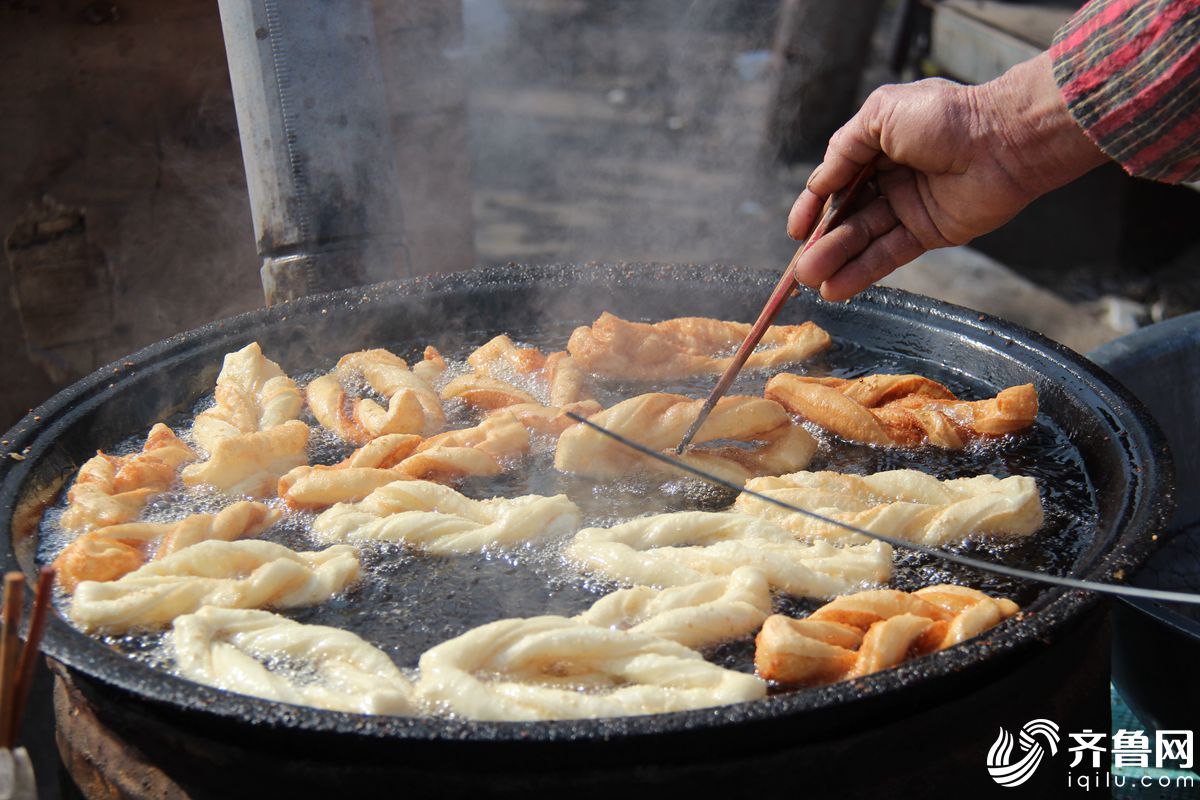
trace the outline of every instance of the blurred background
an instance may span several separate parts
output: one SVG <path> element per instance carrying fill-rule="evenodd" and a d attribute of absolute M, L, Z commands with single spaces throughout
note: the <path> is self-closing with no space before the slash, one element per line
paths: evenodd
<path fill-rule="evenodd" d="M 394 156 L 395 252 L 385 271 L 398 277 L 509 262 L 667 261 L 732 263 L 780 271 L 796 246 L 784 232 L 787 211 L 836 128 L 875 85 L 933 75 L 982 82 L 1047 46 L 1054 31 L 1080 3 L 942 2 L 779 0 L 378 0 L 372 5 L 380 71 L 343 76 L 348 85 L 383 80 L 386 148 Z M 0 58 L 4 74 L 0 137 L 0 232 L 5 242 L 1 321 L 0 430 L 65 385 L 104 364 L 174 333 L 263 305 L 261 239 L 257 242 L 217 0 L 85 2 L 81 0 L 7 0 L 0 8 Z M 1150 322 L 1200 307 L 1195 270 L 1200 257 L 1200 196 L 1194 189 L 1138 182 L 1111 166 L 1035 203 L 1009 226 L 964 248 L 939 251 L 898 272 L 888 282 L 1008 317 L 1083 351 Z"/>

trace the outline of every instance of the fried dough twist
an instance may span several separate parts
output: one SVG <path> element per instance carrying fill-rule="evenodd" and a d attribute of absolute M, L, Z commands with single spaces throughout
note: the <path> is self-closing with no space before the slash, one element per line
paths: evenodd
<path fill-rule="evenodd" d="M 775 614 L 767 619 L 757 637 L 755 663 L 760 677 L 786 685 L 816 685 L 858 677 L 898 665 L 909 658 L 920 656 L 966 641 L 1018 612 L 1018 606 L 1010 600 L 994 598 L 968 587 L 943 584 L 923 588 L 911 594 L 895 590 L 868 591 L 839 597 L 801 620 Z"/>
<path fill-rule="evenodd" d="M 799 415 L 847 440 L 891 447 L 917 447 L 927 444 L 947 449 L 962 449 L 970 440 L 1024 431 L 1031 427 L 1037 415 L 1038 403 L 1036 391 L 1032 384 L 1009 387 L 993 398 L 977 401 L 960 401 L 942 384 L 917 375 L 873 375 L 853 380 L 837 378 L 815 378 L 782 373 L 768 380 L 765 396 L 780 403 L 790 412 Z"/>
<path fill-rule="evenodd" d="M 296 419 L 303 405 L 301 393 L 275 362 L 266 358 L 256 342 L 226 356 L 215 388 L 216 406 L 196 416 L 192 430 L 193 436 L 210 453 L 207 461 L 187 467 L 181 473 L 183 481 L 188 486 L 208 484 L 227 494 L 264 498 L 272 495 L 279 476 L 291 469 L 307 462 L 308 426 Z"/>
<path fill-rule="evenodd" d="M 718 354 L 731 351 L 740 344 L 752 328 L 749 324 L 697 317 L 676 318 L 652 324 L 629 322 L 604 311 L 593 325 L 577 328 L 570 337 L 567 349 L 583 370 L 606 377 L 639 380 L 668 380 L 704 374 L 718 374 L 724 371 L 733 358 Z M 829 347 L 832 341 L 825 331 L 811 321 L 798 325 L 780 325 L 769 327 L 761 342 L 760 348 L 750 355 L 745 365 L 746 369 L 768 368 L 804 361 Z"/>
<path fill-rule="evenodd" d="M 77 585 L 68 613 L 74 623 L 85 632 L 115 634 L 163 627 L 180 615 L 191 613 L 208 604 L 228 608 L 288 608 L 322 603 L 357 580 L 360 566 L 354 548 L 340 544 L 318 552 L 297 552 L 276 543 L 260 540 L 223 541 L 211 540 L 183 549 L 161 560 L 151 562 L 116 580 L 106 582 L 84 581 Z"/>
<path fill-rule="evenodd" d="M 427 480 L 449 483 L 471 476 L 492 476 L 500 474 L 509 460 L 519 457 L 530 449 L 528 431 L 512 415 L 500 412 L 472 428 L 444 432 L 426 440 L 414 435 L 395 434 L 382 436 L 361 447 L 339 464 L 297 467 L 281 477 L 278 484 L 278 494 L 293 508 L 322 508 L 341 502 L 354 502 L 362 499 L 379 487 L 401 480 Z"/>
<path fill-rule="evenodd" d="M 696 444 L 680 456 L 680 460 L 739 484 L 754 476 L 795 471 L 807 465 L 817 447 L 815 440 L 801 427 L 794 423 L 779 404 L 762 398 L 729 395 L 720 400 L 693 440 Z M 659 451 L 673 450 L 696 417 L 704 401 L 673 394 L 651 393 L 631 398 L 593 416 L 589 421 Z M 558 470 L 600 478 L 615 478 L 638 472 L 680 475 L 676 469 L 641 454 L 580 423 L 562 432 L 558 442 L 554 465 Z M 747 448 L 735 445 L 703 445 L 722 439 L 756 444 Z"/>
<path fill-rule="evenodd" d="M 349 631 L 325 626 L 303 624 L 266 611 L 205 606 L 194 613 L 175 618 L 171 638 L 179 674 L 192 680 L 223 689 L 276 701 L 353 713 L 411 715 L 417 711 L 413 686 L 385 653 Z M 295 680 L 294 673 L 266 667 L 263 662 L 282 661 L 303 666 L 306 680 Z"/>
<path fill-rule="evenodd" d="M 265 498 L 273 496 L 280 477 L 289 471 L 307 462 L 308 426 L 298 420 L 290 420 L 269 429 L 220 439 L 215 442 L 207 461 L 187 467 L 181 473 L 184 484 L 189 486 L 210 485 L 229 495 Z"/>
<path fill-rule="evenodd" d="M 226 355 L 214 391 L 216 403 L 213 407 L 197 415 L 193 424 L 192 433 L 198 443 L 211 453 L 219 441 L 241 435 L 269 429 L 298 418 L 303 406 L 303 398 L 295 384 L 276 363 L 266 358 L 257 342 L 253 342 L 240 350 Z"/>
<path fill-rule="evenodd" d="M 726 576 L 666 589 L 638 586 L 611 592 L 575 618 L 590 624 L 668 639 L 694 649 L 700 649 L 746 636 L 758 630 L 771 611 L 770 587 L 766 574 L 752 567 L 739 567 Z"/>
<path fill-rule="evenodd" d="M 420 679 L 416 685 L 422 699 L 469 719 L 510 720 L 579 719 L 659 713 L 714 706 L 757 699 L 765 695 L 766 683 L 754 676 L 722 668 L 705 660 L 698 652 L 668 640 L 627 631 L 613 630 L 562 617 L 544 616 L 525 619 L 500 620 L 477 628 L 425 651 L 420 660 Z"/>
<path fill-rule="evenodd" d="M 1026 476 L 1002 478 L 986 475 L 942 481 L 917 470 L 893 470 L 863 476 L 826 472 L 801 472 L 775 477 L 756 478 L 747 482 L 746 489 L 856 527 L 931 546 L 939 546 L 978 537 L 1020 538 L 1035 533 L 1043 524 L 1043 514 L 1036 480 Z M 842 542 L 865 542 L 868 537 L 848 531 L 840 526 L 788 510 L 745 493 L 735 500 L 734 510 L 768 519 L 802 538 L 818 538 Z"/>
<path fill-rule="evenodd" d="M 438 555 L 482 552 L 489 548 L 514 546 L 534 539 L 564 534 L 576 529 L 582 517 L 578 507 L 564 495 L 549 497 L 534 495 L 512 498 L 499 497 L 481 501 L 469 498 L 448 487 L 425 481 L 398 481 L 379 487 L 359 503 L 340 503 L 319 515 L 312 527 L 313 535 L 322 542 L 348 542 L 381 541 L 404 542 Z"/>
<path fill-rule="evenodd" d="M 519 420 L 531 430 L 555 436 L 573 423 L 565 414 L 570 411 L 587 417 L 599 411 L 602 407 L 591 398 L 585 384 L 585 376 L 568 353 L 559 351 L 546 356 L 534 348 L 519 348 L 504 334 L 492 339 L 468 356 L 467 361 L 475 370 L 473 374 L 458 376 L 443 388 L 443 399 L 459 398 L 472 407 L 485 410 L 507 409 L 514 412 Z"/>
<path fill-rule="evenodd" d="M 404 360 L 384 349 L 365 350 L 349 354 L 340 359 L 335 370 L 312 381 L 306 391 L 310 408 L 321 425 L 351 443 L 361 445 L 386 434 L 416 434 L 428 436 L 442 429 L 445 422 L 444 411 L 432 381 L 447 367 L 435 347 L 426 347 L 423 360 L 410 370 Z M 389 399 L 386 408 L 371 398 L 351 397 L 342 384 L 360 375 L 376 392 Z"/>
<path fill-rule="evenodd" d="M 151 498 L 170 487 L 180 466 L 196 458 L 195 453 L 164 424 L 159 423 L 152 426 L 142 451 L 126 456 L 112 456 L 99 452 L 81 467 L 75 482 L 67 494 L 68 504 L 60 523 L 68 530 L 93 529 L 128 522 L 136 518 Z"/>
<path fill-rule="evenodd" d="M 796 596 L 830 597 L 867 584 L 879 584 L 891 578 L 893 548 L 882 542 L 838 548 L 822 540 L 808 545 L 797 541 L 789 532 L 765 520 L 745 514 L 694 511 L 670 513 L 640 518 L 608 528 L 588 528 L 578 532 L 563 554 L 583 570 L 627 584 L 661 586 L 683 586 L 730 573 L 742 566 L 754 567 L 764 572 L 771 587 Z"/>
<path fill-rule="evenodd" d="M 70 594 L 81 581 L 112 581 L 145 564 L 152 550 L 158 560 L 201 541 L 214 540 L 228 541 L 255 536 L 276 523 L 282 513 L 259 502 L 240 501 L 215 514 L 204 513 L 191 515 L 179 521 L 166 523 L 134 522 L 109 526 L 83 534 L 65 547 L 54 560 L 57 578 L 61 586 Z"/>

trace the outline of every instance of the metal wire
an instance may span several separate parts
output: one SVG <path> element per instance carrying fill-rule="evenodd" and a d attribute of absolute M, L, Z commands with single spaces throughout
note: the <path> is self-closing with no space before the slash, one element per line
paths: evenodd
<path fill-rule="evenodd" d="M 1200 594 L 1161 590 L 1091 581 L 1034 572 L 938 549 L 868 530 L 820 514 L 746 488 L 707 472 L 600 426 L 573 412 L 567 412 L 570 418 L 642 454 L 686 472 L 711 483 L 758 499 L 776 506 L 898 547 L 907 549 L 965 566 L 997 574 L 1061 587 L 1127 597 L 1133 597 L 1165 602 L 1200 604 Z"/>

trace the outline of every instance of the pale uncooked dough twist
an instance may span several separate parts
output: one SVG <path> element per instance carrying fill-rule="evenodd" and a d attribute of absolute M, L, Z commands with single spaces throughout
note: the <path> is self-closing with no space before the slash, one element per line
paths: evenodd
<path fill-rule="evenodd" d="M 661 713 L 754 700 L 765 696 L 766 684 L 752 675 L 728 670 L 704 660 L 699 653 L 675 642 L 626 631 L 613 630 L 562 617 L 544 616 L 527 619 L 502 620 L 479 627 L 426 651 L 421 658 L 418 691 L 423 699 L 462 717 L 483 720 L 523 720 L 576 719 Z"/>
<path fill-rule="evenodd" d="M 771 611 L 771 595 L 767 576 L 760 570 L 750 567 L 739 567 L 727 576 L 667 589 L 638 586 L 611 592 L 575 618 L 588 623 L 667 639 L 694 649 L 700 649 L 747 636 L 757 631 Z"/>
<path fill-rule="evenodd" d="M 226 355 L 216 383 L 215 393 L 216 405 L 196 416 L 192 430 L 195 440 L 211 453 L 219 440 L 272 428 L 297 418 L 303 406 L 303 398 L 293 382 L 276 363 L 266 358 L 257 342 L 253 342 L 240 350 Z"/>
<path fill-rule="evenodd" d="M 361 542 L 375 540 L 408 543 L 438 555 L 479 552 L 492 547 L 511 547 L 534 539 L 565 534 L 577 528 L 581 519 L 579 508 L 564 495 L 549 497 L 532 495 L 514 498 L 471 499 L 446 486 L 424 481 L 398 481 L 378 488 L 361 502 L 336 505 L 318 516 L 312 528 L 314 536 L 325 542 Z"/>
<path fill-rule="evenodd" d="M 260 540 L 206 541 L 187 548 L 161 560 L 150 562 L 117 580 L 106 582 L 84 581 L 77 586 L 68 614 L 76 625 L 88 633 L 123 633 L 131 630 L 160 628 L 180 615 L 193 612 L 206 605 L 234 608 L 287 608 L 322 603 L 357 580 L 360 569 L 355 549 L 342 544 L 317 552 L 296 552 L 282 545 Z"/>
<path fill-rule="evenodd" d="M 796 596 L 829 597 L 865 585 L 885 582 L 891 577 L 892 548 L 881 541 L 841 548 L 819 541 L 808 545 L 797 541 L 790 533 L 763 519 L 737 513 L 717 513 L 693 511 L 658 515 L 633 520 L 610 528 L 590 528 L 579 531 L 563 553 L 584 570 L 624 583 L 637 585 L 680 586 L 727 574 L 744 565 L 758 568 L 766 575 L 771 587 Z"/>
<path fill-rule="evenodd" d="M 175 618 L 171 638 L 179 674 L 192 680 L 231 691 L 275 701 L 351 713 L 409 715 L 418 712 L 412 685 L 385 653 L 349 631 L 323 626 L 302 624 L 267 611 L 220 608 L 207 605 L 196 612 Z M 306 669 L 305 681 L 297 680 L 278 668 L 268 669 L 262 662 L 282 661 Z"/>
<path fill-rule="evenodd" d="M 1017 476 L 1003 478 L 987 475 L 941 481 L 918 470 L 893 470 L 863 476 L 826 472 L 801 472 L 775 477 L 756 478 L 746 482 L 747 489 L 856 527 L 931 546 L 939 546 L 978 537 L 1017 538 L 1034 534 L 1044 523 L 1037 482 L 1031 477 Z M 845 542 L 867 541 L 867 537 L 745 494 L 736 498 L 735 510 L 771 520 L 801 538 L 819 538 Z"/>

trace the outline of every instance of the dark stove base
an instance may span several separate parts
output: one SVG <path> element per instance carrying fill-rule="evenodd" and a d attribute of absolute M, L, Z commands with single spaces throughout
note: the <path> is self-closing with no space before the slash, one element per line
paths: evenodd
<path fill-rule="evenodd" d="M 461 758 L 456 761 L 406 758 L 406 741 L 349 752 L 345 744 L 322 737 L 290 741 L 282 748 L 259 746 L 271 738 L 252 728 L 219 736 L 168 723 L 137 704 L 96 698 L 90 687 L 59 667 L 55 689 L 58 743 L 66 768 L 86 798 L 184 798 L 279 797 L 532 798 L 546 796 L 616 800 L 663 796 L 665 790 L 697 792 L 700 797 L 796 798 L 806 796 L 931 798 L 1013 796 L 992 782 L 985 768 L 986 755 L 1001 726 L 1014 734 L 1030 719 L 1047 718 L 1059 724 L 1063 740 L 1057 756 L 1047 757 L 1033 778 L 1019 789 L 1022 797 L 1063 797 L 1067 786 L 1067 732 L 1110 730 L 1108 621 L 1102 609 L 1087 617 L 1058 643 L 978 689 L 935 706 L 881 718 L 851 734 L 821 739 L 818 731 L 796 729 L 796 739 L 818 737 L 794 746 L 778 737 L 759 752 L 723 754 L 720 749 L 756 737 L 756 731 L 730 728 L 725 742 L 710 737 L 698 743 L 691 759 L 664 763 L 652 742 L 642 745 L 640 756 L 614 764 L 604 751 L 618 748 L 615 743 L 578 742 L 569 756 L 511 768 Z M 1106 790 L 1091 789 L 1088 798 L 1108 797 Z"/>

